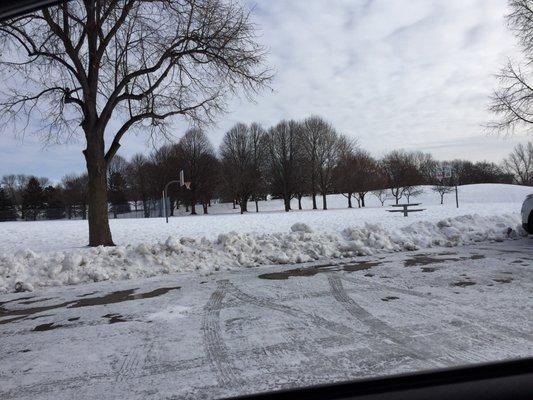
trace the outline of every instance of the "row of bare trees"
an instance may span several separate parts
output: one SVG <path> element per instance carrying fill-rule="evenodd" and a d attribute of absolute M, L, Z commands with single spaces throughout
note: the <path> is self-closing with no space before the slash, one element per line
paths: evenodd
<path fill-rule="evenodd" d="M 489 183 L 509 183 L 530 184 L 533 173 L 533 144 L 520 145 L 500 164 L 455 160 L 445 163 L 451 166 L 454 172 L 453 178 L 437 182 L 436 172 L 445 162 L 437 161 L 428 153 L 398 150 L 390 152 L 378 159 L 359 147 L 355 141 L 337 132 L 330 123 L 318 116 L 312 116 L 302 121 L 282 121 L 267 130 L 257 123 L 248 124 L 238 123 L 226 132 L 217 151 L 202 128 L 189 129 L 177 143 L 165 145 L 147 155 L 138 153 L 128 161 L 117 155 L 109 165 L 107 173 L 108 211 L 115 216 L 132 211 L 142 213 L 144 217 L 157 216 L 161 202 L 161 191 L 167 182 L 178 179 L 180 169 L 185 171 L 186 180 L 192 182 L 188 190 L 171 184 L 169 191 L 171 216 L 180 207 L 192 214 L 197 214 L 199 206 L 207 214 L 213 200 L 233 203 L 242 213 L 247 212 L 250 202 L 255 202 L 255 211 L 259 212 L 259 201 L 271 197 L 283 199 L 284 209 L 290 211 L 292 199 L 297 199 L 298 208 L 302 209 L 302 197 L 311 197 L 313 209 L 327 209 L 327 195 L 338 192 L 347 198 L 347 207 L 364 207 L 367 195 L 372 194 L 383 204 L 389 199 L 397 203 L 402 199 L 408 201 L 420 194 L 420 185 L 433 185 L 433 190 L 439 194 L 442 203 L 445 194 L 451 192 L 454 184 Z M 1 185 L 15 207 L 20 218 L 32 219 L 37 209 L 45 218 L 86 218 L 88 206 L 88 192 L 87 175 L 67 175 L 58 185 L 51 185 L 47 178 L 37 179 L 41 188 L 47 192 L 45 197 L 35 195 L 34 212 L 29 214 L 24 198 L 31 177 L 23 175 L 7 175 L 2 178 Z M 52 207 L 61 211 L 50 211 Z"/>

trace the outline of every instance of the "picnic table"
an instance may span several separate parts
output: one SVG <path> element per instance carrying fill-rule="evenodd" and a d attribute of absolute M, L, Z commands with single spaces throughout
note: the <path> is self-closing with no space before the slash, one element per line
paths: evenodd
<path fill-rule="evenodd" d="M 389 212 L 403 212 L 404 217 L 407 217 L 409 212 L 416 212 L 423 211 L 426 209 L 421 209 L 408 208 L 411 207 L 418 206 L 422 204 L 420 203 L 405 203 L 401 204 L 395 204 L 390 206 L 395 207 L 402 208 L 400 209 L 386 210 Z"/>

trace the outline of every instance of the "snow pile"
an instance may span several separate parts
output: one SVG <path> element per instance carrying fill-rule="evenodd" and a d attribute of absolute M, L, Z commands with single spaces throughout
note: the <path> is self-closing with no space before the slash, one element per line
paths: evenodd
<path fill-rule="evenodd" d="M 439 246 L 454 246 L 483 241 L 498 241 L 524 235 L 518 215 L 508 214 L 493 216 L 482 216 L 473 214 L 443 219 L 437 222 L 429 221 L 419 221 L 409 225 L 389 230 L 378 224 L 367 223 L 363 226 L 351 226 L 339 232 L 315 232 L 305 223 L 294 224 L 289 233 L 240 233 L 232 232 L 219 235 L 217 239 L 178 237 L 171 236 L 163 243 L 152 244 L 146 243 L 108 248 L 102 247 L 78 249 L 64 251 L 36 253 L 28 249 L 0 256 L 0 292 L 31 290 L 35 287 L 64 285 L 106 280 L 129 279 L 177 272 L 196 271 L 206 274 L 216 271 L 270 264 L 300 263 L 314 260 L 369 255 L 379 252 L 392 252 Z"/>

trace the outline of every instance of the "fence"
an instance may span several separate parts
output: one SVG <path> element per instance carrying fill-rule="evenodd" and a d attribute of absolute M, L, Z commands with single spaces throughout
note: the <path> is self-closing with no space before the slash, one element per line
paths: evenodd
<path fill-rule="evenodd" d="M 61 207 L 59 208 L 43 207 L 33 210 L 26 210 L 14 209 L 13 207 L 7 208 L 0 207 L 0 221 L 12 221 L 16 220 L 23 221 L 63 220 L 83 220 L 87 219 L 88 207 Z M 162 200 L 149 202 L 146 211 L 141 204 L 133 202 L 129 203 L 110 205 L 108 215 L 110 219 L 139 218 L 163 217 Z"/>

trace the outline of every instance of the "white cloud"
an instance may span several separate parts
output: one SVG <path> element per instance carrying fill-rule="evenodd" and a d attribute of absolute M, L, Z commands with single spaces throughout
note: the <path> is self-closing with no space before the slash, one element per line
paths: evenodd
<path fill-rule="evenodd" d="M 516 55 L 515 41 L 507 27 L 504 16 L 508 12 L 506 0 L 370 0 L 364 1 L 274 0 L 248 3 L 253 7 L 253 17 L 261 32 L 261 40 L 270 50 L 268 61 L 277 73 L 272 84 L 273 92 L 265 91 L 252 103 L 238 98 L 230 102 L 230 113 L 221 117 L 217 126 L 211 129 L 211 136 L 216 145 L 224 133 L 233 123 L 257 121 L 268 127 L 283 118 L 303 118 L 311 114 L 319 114 L 330 120 L 342 133 L 358 137 L 361 145 L 377 155 L 397 147 L 431 151 L 439 158 L 461 157 L 474 160 L 485 159 L 497 161 L 506 155 L 520 138 L 485 137 L 481 125 L 491 118 L 486 110 L 488 97 L 496 84 L 494 76 L 508 56 Z M 83 168 L 83 159 L 57 158 L 61 152 L 59 148 L 54 153 L 54 173 L 60 169 L 59 163 L 65 162 L 64 171 Z M 127 156 L 146 148 L 144 138 L 132 136 L 125 141 L 120 153 Z M 24 147 L 17 147 L 10 141 L 0 137 L 4 151 L 34 155 L 36 148 L 33 142 Z M 187 126 L 183 121 L 176 121 L 176 136 L 180 135 Z M 5 173 L 6 163 L 0 160 L 0 174 Z M 22 157 L 23 163 L 35 162 Z"/>

